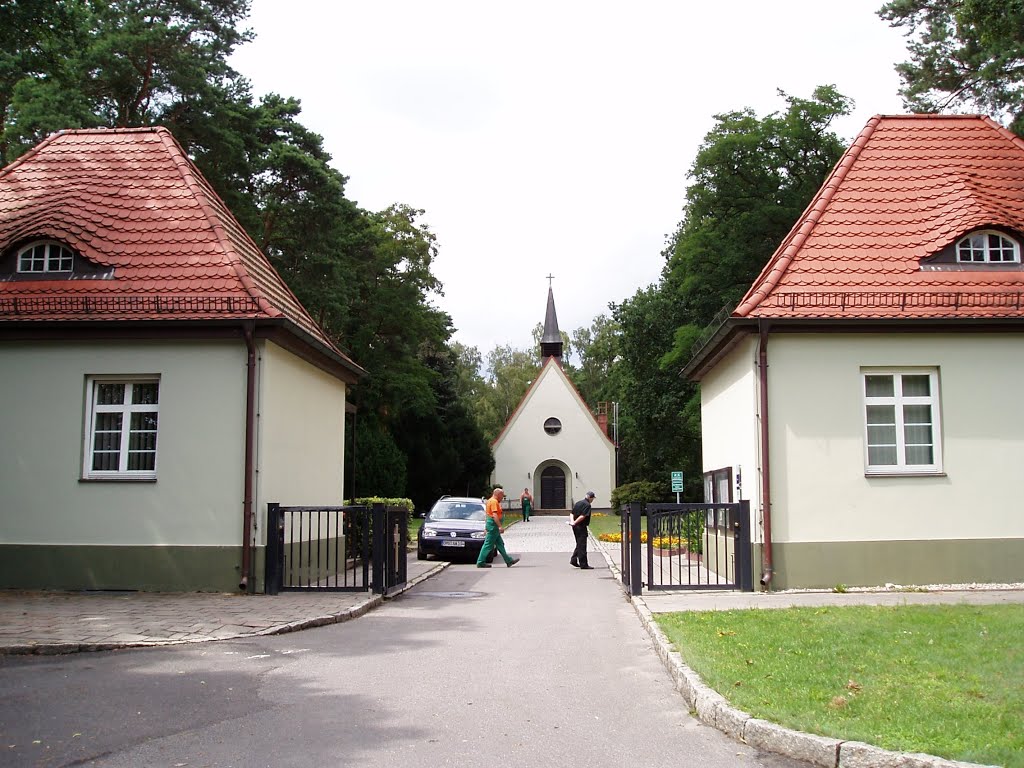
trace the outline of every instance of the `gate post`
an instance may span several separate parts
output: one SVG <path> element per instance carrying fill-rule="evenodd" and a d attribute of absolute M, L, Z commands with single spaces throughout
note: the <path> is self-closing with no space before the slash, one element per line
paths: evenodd
<path fill-rule="evenodd" d="M 278 502 L 268 503 L 267 514 L 267 538 L 265 554 L 264 590 L 267 595 L 278 595 L 283 584 L 283 568 L 284 532 L 283 513 Z"/>
<path fill-rule="evenodd" d="M 737 586 L 741 591 L 754 592 L 754 587 L 751 546 L 751 532 L 749 500 L 742 500 L 739 504 L 736 526 L 736 553 Z"/>
<path fill-rule="evenodd" d="M 386 590 L 385 577 L 388 546 L 388 527 L 386 523 L 386 512 L 383 503 L 373 503 L 372 508 L 372 518 L 371 522 L 372 536 L 372 591 L 376 594 L 383 594 Z"/>
<path fill-rule="evenodd" d="M 628 501 L 620 511 L 620 567 L 621 571 L 620 576 L 622 585 L 627 588 L 630 586 L 630 548 L 629 544 L 630 538 L 630 505 Z"/>
<path fill-rule="evenodd" d="M 636 596 L 642 595 L 641 559 L 642 555 L 641 530 L 641 515 L 644 505 L 637 503 L 637 509 L 633 512 L 631 503 L 629 544 L 630 550 L 630 594 Z"/>

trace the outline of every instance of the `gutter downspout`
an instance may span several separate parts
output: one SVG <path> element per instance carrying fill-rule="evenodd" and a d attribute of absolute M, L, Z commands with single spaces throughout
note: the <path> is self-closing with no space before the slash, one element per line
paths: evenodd
<path fill-rule="evenodd" d="M 761 586 L 767 587 L 771 581 L 773 574 L 771 516 L 771 506 L 768 407 L 768 370 L 767 357 L 768 325 L 766 321 L 759 319 L 758 323 L 760 340 L 758 355 L 758 363 L 761 419 L 760 426 L 761 456 L 761 500 L 763 512 L 764 545 L 763 556 L 763 571 L 760 581 Z"/>
<path fill-rule="evenodd" d="M 246 406 L 245 427 L 243 521 L 242 562 L 239 589 L 245 592 L 250 591 L 249 584 L 252 559 L 253 484 L 254 466 L 256 363 L 256 348 L 254 340 L 254 323 L 249 322 L 243 330 L 247 351 Z"/>

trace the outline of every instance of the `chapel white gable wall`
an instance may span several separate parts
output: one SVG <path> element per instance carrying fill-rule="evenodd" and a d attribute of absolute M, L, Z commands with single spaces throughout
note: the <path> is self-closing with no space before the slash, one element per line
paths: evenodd
<path fill-rule="evenodd" d="M 594 507 L 608 506 L 614 480 L 614 449 L 610 441 L 605 438 L 592 417 L 578 397 L 562 371 L 554 364 L 543 367 L 539 381 L 535 384 L 495 449 L 496 466 L 493 478 L 517 497 L 524 486 L 530 487 L 536 498 L 539 493 L 539 481 L 536 476 L 538 467 L 552 459 L 561 461 L 570 469 L 566 490 L 568 503 L 579 500 L 589 490 L 594 490 L 598 497 Z M 548 435 L 544 429 L 545 420 L 552 417 L 561 420 L 562 429 L 557 435 Z"/>

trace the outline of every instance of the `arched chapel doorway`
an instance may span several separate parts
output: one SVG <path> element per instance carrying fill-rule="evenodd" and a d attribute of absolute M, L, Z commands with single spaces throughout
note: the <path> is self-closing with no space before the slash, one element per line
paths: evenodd
<path fill-rule="evenodd" d="M 541 472 L 541 488 L 540 509 L 566 509 L 566 477 L 562 469 L 557 466 L 548 466 Z"/>

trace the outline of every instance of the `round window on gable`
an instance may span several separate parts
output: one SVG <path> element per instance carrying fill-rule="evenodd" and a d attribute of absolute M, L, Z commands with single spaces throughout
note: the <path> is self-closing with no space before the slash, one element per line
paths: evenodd
<path fill-rule="evenodd" d="M 554 417 L 550 417 L 544 423 L 544 429 L 547 434 L 552 435 L 556 435 L 561 431 L 562 427 L 561 421 Z"/>

